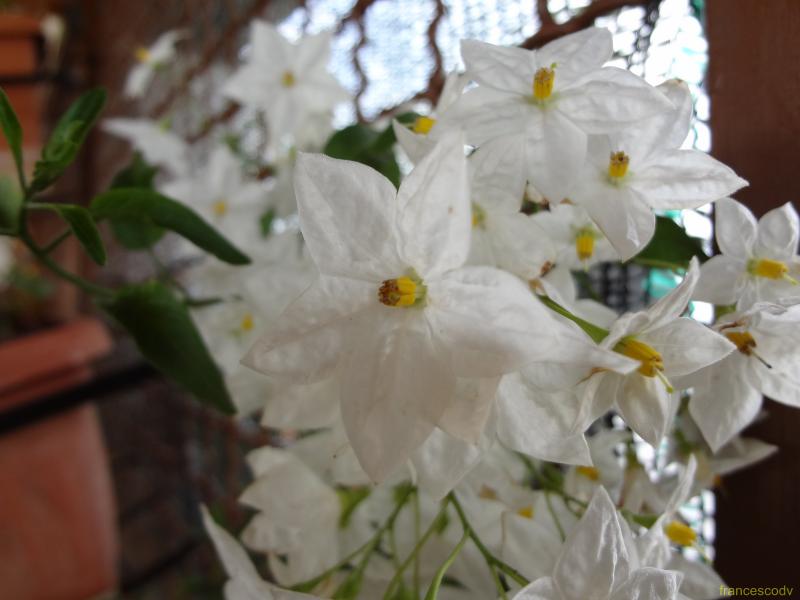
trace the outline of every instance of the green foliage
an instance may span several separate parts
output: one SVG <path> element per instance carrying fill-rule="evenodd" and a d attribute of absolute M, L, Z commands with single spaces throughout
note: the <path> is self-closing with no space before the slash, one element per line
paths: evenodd
<path fill-rule="evenodd" d="M 121 188 L 111 190 L 95 197 L 91 204 L 91 212 L 97 220 L 108 219 L 120 219 L 130 222 L 135 222 L 170 230 L 184 237 L 200 248 L 229 264 L 240 265 L 248 264 L 251 260 L 191 209 L 180 203 L 153 191 L 141 188 Z"/>
<path fill-rule="evenodd" d="M 336 491 L 340 502 L 341 508 L 339 523 L 340 528 L 345 529 L 349 524 L 352 516 L 357 507 L 370 495 L 371 489 L 365 486 L 352 488 L 342 487 L 338 487 Z"/>
<path fill-rule="evenodd" d="M 45 189 L 54 182 L 73 161 L 90 130 L 105 104 L 106 92 L 98 88 L 89 91 L 80 96 L 70 107 L 60 119 L 44 148 L 40 160 L 35 164 L 33 180 L 30 187 L 30 192 L 34 193 Z"/>
<path fill-rule="evenodd" d="M 120 217 L 108 219 L 115 238 L 126 248 L 130 250 L 142 250 L 150 248 L 160 240 L 166 232 L 166 230 L 140 218 L 125 218 Z M 158 169 L 145 162 L 141 154 L 137 152 L 133 157 L 132 162 L 115 176 L 110 187 L 111 189 L 130 188 L 154 189 L 153 181 L 157 173 Z"/>
<path fill-rule="evenodd" d="M 221 373 L 211 357 L 184 304 L 163 284 L 154 281 L 122 288 L 109 300 L 102 303 L 103 308 L 123 326 L 134 339 L 142 355 L 167 376 L 174 380 L 200 400 L 228 414 L 232 414 L 234 410 Z"/>
<path fill-rule="evenodd" d="M 22 196 L 14 181 L 4 176 L 0 178 L 0 234 L 8 234 L 12 235 L 17 232 L 19 225 L 19 215 L 22 203 Z"/>
<path fill-rule="evenodd" d="M 674 270 L 686 269 L 692 257 L 696 255 L 701 263 L 710 259 L 703 249 L 701 240 L 688 235 L 684 229 L 669 217 L 658 216 L 656 220 L 655 234 L 650 242 L 632 261 L 645 266 Z"/>
<path fill-rule="evenodd" d="M 22 129 L 16 114 L 5 92 L 0 87 L 0 126 L 13 156 L 17 170 L 21 187 L 25 186 L 23 165 L 22 144 Z"/>
<path fill-rule="evenodd" d="M 359 123 L 345 128 L 334 133 L 328 141 L 323 151 L 327 155 L 335 158 L 356 161 L 374 168 L 388 178 L 397 187 L 400 182 L 400 170 L 393 151 L 396 138 L 391 125 L 379 132 L 364 124 Z M 414 117 L 413 113 L 408 113 L 398 118 L 406 121 Z"/>
<path fill-rule="evenodd" d="M 259 220 L 261 235 L 266 238 L 270 235 L 272 229 L 272 225 L 275 218 L 275 212 L 273 208 L 268 208 L 262 215 Z"/>
<path fill-rule="evenodd" d="M 54 208 L 59 214 L 68 224 L 72 232 L 94 262 L 100 265 L 104 265 L 106 261 L 106 251 L 100 234 L 90 212 L 86 208 L 75 205 L 60 205 Z"/>

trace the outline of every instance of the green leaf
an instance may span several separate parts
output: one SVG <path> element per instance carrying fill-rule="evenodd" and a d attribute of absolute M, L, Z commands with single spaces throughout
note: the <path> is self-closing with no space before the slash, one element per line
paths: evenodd
<path fill-rule="evenodd" d="M 328 141 L 324 149 L 325 154 L 334 158 L 355 161 L 372 167 L 388 178 L 395 186 L 399 186 L 400 176 L 400 170 L 393 152 L 393 146 L 396 140 L 391 124 L 381 132 L 376 131 L 367 125 L 359 123 L 345 128 L 334 133 Z"/>
<path fill-rule="evenodd" d="M 65 205 L 56 207 L 56 210 L 65 221 L 69 224 L 70 228 L 87 253 L 96 264 L 104 265 L 106 261 L 106 251 L 100 234 L 90 212 L 86 208 L 75 205 Z"/>
<path fill-rule="evenodd" d="M 107 191 L 95 197 L 91 204 L 91 211 L 97 220 L 108 219 L 141 223 L 166 229 L 175 232 L 221 260 L 230 264 L 239 265 L 249 264 L 250 259 L 235 247 L 190 208 L 174 200 L 150 190 L 139 188 L 121 188 Z"/>
<path fill-rule="evenodd" d="M 113 218 L 109 220 L 112 231 L 116 239 L 126 248 L 130 250 L 142 250 L 150 248 L 158 242 L 167 231 L 163 228 L 155 226 L 146 220 L 131 218 Z M 153 182 L 159 168 L 150 165 L 145 161 L 140 153 L 136 152 L 133 157 L 132 162 L 115 176 L 111 184 L 110 189 L 127 188 L 135 188 L 154 189 Z"/>
<path fill-rule="evenodd" d="M 181 385 L 198 399 L 228 414 L 232 414 L 234 410 L 221 373 L 208 351 L 184 304 L 177 299 L 169 288 L 158 282 L 153 281 L 143 284 L 128 286 L 117 291 L 113 299 L 103 304 L 103 308 L 131 334 L 143 356 L 167 376 Z"/>
<path fill-rule="evenodd" d="M 0 87 L 0 126 L 13 156 L 17 170 L 20 186 L 24 189 L 25 183 L 22 147 L 22 129 L 16 114 L 4 90 Z"/>
<path fill-rule="evenodd" d="M 61 117 L 44 148 L 40 159 L 34 167 L 34 176 L 31 185 L 31 192 L 37 192 L 45 189 L 54 182 L 73 161 L 90 130 L 105 104 L 106 94 L 104 90 L 98 88 L 89 91 L 80 96 Z"/>
<path fill-rule="evenodd" d="M 269 208 L 262 215 L 259 220 L 261 233 L 262 237 L 267 238 L 270 234 L 272 229 L 272 225 L 275 218 L 275 211 L 273 208 Z"/>
<path fill-rule="evenodd" d="M 4 176 L 0 176 L 0 234 L 15 234 L 19 226 L 19 215 L 22 203 L 22 195 L 19 190 L 15 181 L 9 177 Z"/>
<path fill-rule="evenodd" d="M 683 228 L 670 218 L 659 215 L 656 219 L 656 226 L 654 235 L 649 244 L 632 260 L 636 263 L 651 267 L 675 270 L 686 269 L 692 257 L 696 255 L 701 263 L 707 261 L 710 257 L 704 252 L 701 239 L 689 236 Z"/>

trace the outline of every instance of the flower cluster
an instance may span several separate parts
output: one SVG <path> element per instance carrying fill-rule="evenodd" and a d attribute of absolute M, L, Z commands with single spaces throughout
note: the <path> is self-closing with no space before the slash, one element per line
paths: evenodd
<path fill-rule="evenodd" d="M 204 520 L 229 575 L 227 598 L 421 598 L 546 600 L 715 598 L 721 584 L 694 529 L 681 517 L 681 506 L 726 473 L 765 458 L 774 447 L 738 436 L 758 415 L 762 393 L 789 405 L 800 405 L 797 338 L 800 310 L 797 214 L 789 203 L 759 220 L 729 196 L 747 184 L 729 168 L 702 152 L 681 148 L 691 125 L 692 101 L 687 85 L 673 79 L 655 87 L 626 71 L 606 66 L 613 50 L 610 32 L 592 27 L 531 51 L 468 40 L 461 44 L 466 73 L 451 75 L 433 113 L 395 120 L 379 137 L 391 136 L 414 166 L 398 186 L 370 165 L 321 155 L 322 140 L 304 125 L 330 122 L 330 110 L 348 96 L 326 69 L 331 36 L 323 33 L 291 45 L 268 23 L 255 23 L 248 61 L 223 86 L 223 94 L 262 115 L 272 142 L 261 158 L 270 162 L 271 180 L 256 179 L 240 149 L 222 144 L 196 165 L 181 140 L 153 123 L 116 120 L 106 130 L 133 140 L 149 161 L 167 167 L 174 178 L 159 183 L 160 192 L 187 203 L 250 254 L 254 263 L 241 269 L 208 260 L 191 269 L 183 283 L 199 298 L 213 298 L 193 313 L 243 415 L 258 411 L 265 427 L 309 431 L 286 448 L 259 448 L 248 456 L 254 479 L 240 498 L 255 513 L 240 537 L 248 548 L 266 556 L 274 584 L 266 582 L 241 546 L 204 512 Z M 580 299 L 573 276 L 597 263 L 635 259 L 654 237 L 658 212 L 699 208 L 714 201 L 719 255 L 699 266 L 697 258 L 675 267 L 686 272 L 679 286 L 644 310 L 619 315 L 593 300 Z M 724 314 L 712 328 L 685 315 L 692 299 L 718 304 Z M 663 472 L 649 473 L 637 458 L 636 444 L 648 444 L 662 452 Z M 691 546 L 700 560 L 690 562 L 682 551 Z"/>

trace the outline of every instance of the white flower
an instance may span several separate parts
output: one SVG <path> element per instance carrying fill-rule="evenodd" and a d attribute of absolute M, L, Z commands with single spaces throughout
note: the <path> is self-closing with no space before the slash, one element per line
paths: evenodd
<path fill-rule="evenodd" d="M 396 120 L 393 120 L 392 125 L 397 141 L 412 163 L 416 164 L 430 151 L 434 148 L 437 142 L 450 127 L 444 126 L 438 122 L 438 117 L 459 98 L 469 78 L 464 75 L 452 72 L 445 79 L 444 85 L 435 109 L 430 116 L 420 116 L 409 126 L 404 125 Z"/>
<path fill-rule="evenodd" d="M 556 265 L 574 270 L 585 270 L 599 262 L 619 260 L 619 256 L 605 236 L 597 227 L 583 208 L 572 204 L 550 204 L 550 209 L 537 212 L 531 217 L 547 235 L 557 248 Z"/>
<path fill-rule="evenodd" d="M 187 174 L 189 170 L 188 147 L 184 140 L 159 123 L 146 119 L 113 118 L 104 120 L 102 124 L 102 129 L 111 134 L 122 138 L 130 142 L 134 149 L 142 153 L 145 162 L 151 165 L 165 167 L 173 176 L 179 176 Z"/>
<path fill-rule="evenodd" d="M 695 291 L 695 299 L 721 305 L 737 304 L 738 310 L 746 310 L 756 302 L 765 301 L 774 301 L 793 296 L 800 296 L 796 278 L 800 275 L 800 263 L 797 256 L 798 237 L 800 230 L 800 222 L 796 211 L 790 202 L 768 212 L 757 222 L 750 211 L 741 204 L 732 199 L 726 198 L 715 203 L 716 238 L 721 254 L 713 257 L 702 266 L 700 280 Z"/>
<path fill-rule="evenodd" d="M 531 279 L 539 276 L 543 266 L 554 253 L 550 241 L 543 230 L 539 228 L 531 217 L 520 212 L 525 185 L 522 144 L 521 137 L 508 140 L 500 139 L 485 143 L 469 157 L 472 216 L 472 245 L 469 260 L 469 264 L 496 266 L 513 273 L 524 279 Z"/>
<path fill-rule="evenodd" d="M 622 260 L 627 260 L 642 250 L 652 237 L 655 227 L 654 210 L 682 209 L 695 208 L 732 193 L 748 184 L 729 168 L 701 151 L 679 148 L 688 133 L 692 110 L 691 98 L 686 84 L 672 80 L 657 87 L 676 104 L 674 108 L 647 119 L 627 125 L 623 130 L 607 135 L 590 137 L 586 162 L 570 194 L 570 199 L 584 207 L 618 252 Z"/>
<path fill-rule="evenodd" d="M 619 516 L 614 505 L 604 488 L 599 488 L 579 523 L 569 534 L 552 572 L 552 576 L 538 579 L 524 588 L 514 596 L 514 600 L 626 600 L 630 598 L 646 598 L 650 600 L 672 600 L 676 598 L 682 577 L 680 573 L 649 567 L 639 568 L 632 556 Z"/>
<path fill-rule="evenodd" d="M 224 85 L 223 94 L 239 103 L 265 111 L 272 140 L 278 142 L 287 134 L 293 134 L 309 114 L 328 111 L 338 104 L 349 99 L 350 95 L 327 70 L 332 34 L 327 32 L 306 37 L 294 44 L 285 39 L 271 23 L 256 19 L 251 28 L 251 52 L 249 61 L 236 72 Z"/>
<path fill-rule="evenodd" d="M 535 51 L 497 46 L 472 40 L 462 41 L 461 48 L 468 75 L 480 86 L 467 92 L 448 110 L 442 120 L 448 126 L 464 126 L 469 143 L 478 146 L 492 139 L 519 136 L 523 139 L 527 177 L 542 194 L 552 202 L 558 202 L 568 196 L 570 184 L 584 162 L 588 134 L 607 133 L 669 108 L 670 102 L 641 79 L 622 69 L 601 67 L 612 55 L 612 35 L 605 29 L 589 28 L 554 41 Z"/>
<path fill-rule="evenodd" d="M 613 325 L 608 336 L 601 342 L 601 347 L 613 350 L 640 362 L 639 370 L 628 375 L 605 372 L 596 373 L 584 384 L 582 414 L 578 424 L 584 428 L 614 405 L 629 426 L 651 445 L 657 446 L 669 427 L 677 407 L 678 397 L 671 382 L 675 378 L 685 376 L 722 359 L 736 348 L 727 339 L 696 321 L 680 317 L 687 306 L 698 277 L 697 261 L 693 259 L 684 279 L 678 287 L 644 311 L 622 315 Z"/>
<path fill-rule="evenodd" d="M 186 32 L 179 30 L 172 30 L 164 33 L 149 47 L 140 47 L 135 50 L 135 58 L 139 63 L 131 69 L 125 82 L 124 95 L 130 98 L 141 98 L 147 90 L 156 72 L 170 63 L 176 56 L 175 44 L 187 36 Z"/>
<path fill-rule="evenodd" d="M 730 314 L 715 325 L 715 329 L 732 342 L 737 350 L 724 359 L 686 378 L 681 384 L 694 387 L 688 409 L 712 450 L 716 452 L 753 421 L 761 408 L 763 395 L 790 406 L 800 407 L 800 377 L 797 373 L 800 350 L 797 341 L 800 337 L 800 303 L 787 307 L 759 302 L 747 312 Z"/>
<path fill-rule="evenodd" d="M 364 165 L 304 154 L 298 158 L 296 183 L 302 232 L 322 277 L 286 310 L 278 325 L 264 335 L 246 357 L 245 364 L 265 373 L 311 382 L 336 373 L 340 382 L 342 415 L 349 439 L 364 469 L 374 480 L 381 480 L 405 461 L 430 435 L 456 397 L 456 377 L 495 377 L 540 359 L 560 363 L 583 359 L 604 360 L 604 356 L 552 317 L 522 282 L 507 273 L 488 267 L 460 268 L 469 253 L 471 222 L 466 167 L 460 136 L 445 138 L 404 181 L 398 193 L 388 180 Z M 470 416 L 458 426 L 473 431 Z M 440 426 L 455 435 L 453 422 Z"/>
<path fill-rule="evenodd" d="M 225 600 L 321 600 L 319 597 L 280 589 L 263 580 L 256 569 L 242 546 L 226 531 L 215 522 L 205 506 L 200 506 L 204 525 L 211 539 L 229 577 L 224 589 Z"/>
<path fill-rule="evenodd" d="M 266 209 L 266 191 L 261 183 L 249 180 L 244 176 L 241 163 L 226 146 L 220 145 L 212 153 L 205 168 L 200 172 L 170 181 L 159 188 L 162 193 L 185 203 L 194 209 L 232 242 L 242 248 L 249 248 L 262 237 L 259 219 Z"/>

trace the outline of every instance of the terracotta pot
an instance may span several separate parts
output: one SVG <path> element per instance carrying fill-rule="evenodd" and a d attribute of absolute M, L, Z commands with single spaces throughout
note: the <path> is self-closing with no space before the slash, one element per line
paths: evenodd
<path fill-rule="evenodd" d="M 92 404 L 84 404 L 0 436 L 0 529 L 0 597 L 18 600 L 76 600 L 96 597 L 115 591 L 118 541 L 113 490 L 106 452 L 95 408 Z M 110 350 L 111 340 L 104 326 L 94 319 L 82 319 L 69 324 L 0 345 L 0 411 L 8 412 L 45 395 L 68 389 L 91 377 L 90 361 Z"/>

